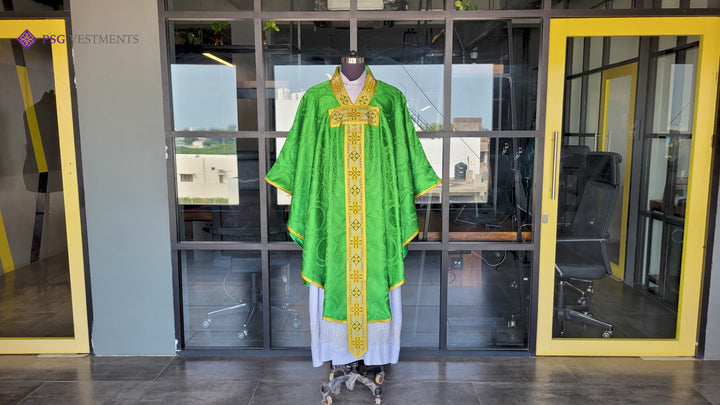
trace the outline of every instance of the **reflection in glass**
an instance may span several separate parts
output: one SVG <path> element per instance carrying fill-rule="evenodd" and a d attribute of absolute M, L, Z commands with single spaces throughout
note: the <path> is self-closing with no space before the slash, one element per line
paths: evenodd
<path fill-rule="evenodd" d="M 400 89 L 406 97 L 410 115 L 417 131 L 439 131 L 443 129 L 443 75 L 444 43 L 444 23 L 437 21 L 388 21 L 384 23 L 364 21 L 358 23 L 373 28 L 358 31 L 359 52 L 370 66 L 376 78 Z"/>
<path fill-rule="evenodd" d="M 311 343 L 308 299 L 308 287 L 304 285 L 301 276 L 302 251 L 275 251 L 270 253 L 271 321 L 271 344 L 272 348 L 303 347 L 310 347 Z"/>
<path fill-rule="evenodd" d="M 212 22 L 170 21 L 169 26 L 171 35 L 174 41 L 170 48 L 171 82 L 173 107 L 174 129 L 178 131 L 218 131 L 257 130 L 257 96 L 255 68 L 253 21 L 218 21 Z"/>
<path fill-rule="evenodd" d="M 265 52 L 264 69 L 265 69 L 267 106 L 266 111 L 266 121 L 268 130 L 288 131 L 293 121 L 299 100 L 307 89 L 312 86 L 328 80 L 334 68 L 340 64 L 341 59 L 345 54 L 350 41 L 347 23 L 332 21 L 315 22 L 277 21 L 278 32 L 264 31 Z"/>
<path fill-rule="evenodd" d="M 532 269 L 532 253 L 525 251 L 458 251 L 449 253 L 450 260 L 448 276 L 448 348 L 526 348 L 528 343 L 530 278 Z"/>
<path fill-rule="evenodd" d="M 0 166 L 0 292 L 0 337 L 70 337 L 74 335 L 67 239 L 56 98 L 51 47 L 39 41 L 25 51 L 16 40 L 0 39 L 0 84 L 2 88 L 0 108 L 3 130 L 0 134 L 0 143 L 3 154 Z"/>
<path fill-rule="evenodd" d="M 180 252 L 180 265 L 182 274 L 184 342 L 185 348 L 202 347 L 263 347 L 262 284 L 260 253 L 252 251 L 227 251 L 195 250 Z"/>
<path fill-rule="evenodd" d="M 440 252 L 421 250 L 423 251 L 410 251 L 405 260 L 405 272 L 406 280 L 402 287 L 402 310 L 403 322 L 401 334 L 401 346 L 405 348 L 439 348 L 440 320 L 440 276 L 441 256 Z"/>
<path fill-rule="evenodd" d="M 256 139 L 198 138 L 176 138 L 175 166 L 178 198 L 178 213 L 179 239 L 185 241 L 260 241 L 258 143 Z"/>
<path fill-rule="evenodd" d="M 471 21 L 459 21 L 455 23 L 455 34 L 452 53 L 453 60 L 451 117 L 454 130 L 462 131 L 497 130 L 531 130 L 535 128 L 537 81 L 540 42 L 540 21 L 533 19 L 517 20 Z"/>
<path fill-rule="evenodd" d="M 451 138 L 449 191 L 450 195 L 450 240 L 481 240 L 528 241 L 532 240 L 532 194 L 534 155 L 534 139 L 528 138 Z"/>
<path fill-rule="evenodd" d="M 395 65 L 399 64 L 410 65 L 419 65 L 437 64 L 442 65 L 444 56 L 444 39 L 445 33 L 443 21 L 416 21 L 358 21 L 359 30 L 358 35 L 358 54 L 364 56 L 367 64 L 376 65 Z"/>

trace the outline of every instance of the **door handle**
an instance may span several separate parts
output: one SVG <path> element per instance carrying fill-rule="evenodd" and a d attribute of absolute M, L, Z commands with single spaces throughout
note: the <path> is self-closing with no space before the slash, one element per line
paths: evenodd
<path fill-rule="evenodd" d="M 558 151 L 558 149 L 560 144 L 559 140 L 560 136 L 558 131 L 554 131 L 554 141 L 553 164 L 552 177 L 553 175 L 552 184 L 552 190 L 551 199 L 554 200 L 556 199 L 557 179 Z"/>

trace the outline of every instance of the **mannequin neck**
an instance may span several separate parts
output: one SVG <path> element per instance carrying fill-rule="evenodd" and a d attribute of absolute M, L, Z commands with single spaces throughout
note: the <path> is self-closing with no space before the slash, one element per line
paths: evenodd
<path fill-rule="evenodd" d="M 352 81 L 356 80 L 362 75 L 365 70 L 366 65 L 361 63 L 349 64 L 351 63 L 341 63 L 341 71 L 346 78 Z"/>

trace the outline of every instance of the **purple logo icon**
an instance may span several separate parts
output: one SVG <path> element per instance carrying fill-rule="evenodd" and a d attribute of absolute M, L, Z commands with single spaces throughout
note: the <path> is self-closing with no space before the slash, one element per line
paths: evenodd
<path fill-rule="evenodd" d="M 18 41 L 25 50 L 28 50 L 37 40 L 37 39 L 30 31 L 26 29 L 17 39 Z"/>

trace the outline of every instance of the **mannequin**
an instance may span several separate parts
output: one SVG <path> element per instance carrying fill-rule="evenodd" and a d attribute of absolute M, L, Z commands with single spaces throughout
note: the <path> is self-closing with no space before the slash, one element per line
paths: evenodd
<path fill-rule="evenodd" d="M 349 56 L 342 57 L 341 62 L 341 71 L 344 76 L 351 81 L 357 80 L 365 71 L 365 62 L 363 57 L 358 56 L 356 51 L 350 51 Z"/>

